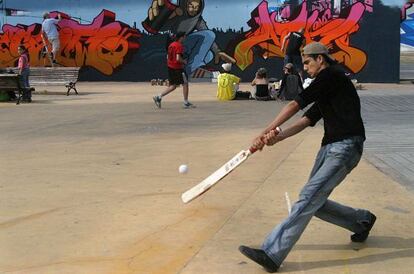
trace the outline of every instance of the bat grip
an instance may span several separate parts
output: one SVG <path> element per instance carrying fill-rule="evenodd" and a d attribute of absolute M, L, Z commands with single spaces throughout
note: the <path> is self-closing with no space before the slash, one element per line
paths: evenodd
<path fill-rule="evenodd" d="M 251 154 L 255 153 L 257 150 L 256 148 L 252 147 L 250 147 L 249 150 Z M 276 130 L 278 134 L 282 132 L 282 129 L 280 127 L 276 127 L 275 130 Z"/>
<path fill-rule="evenodd" d="M 254 153 L 258 150 L 256 148 L 250 147 L 249 150 L 252 155 Z"/>

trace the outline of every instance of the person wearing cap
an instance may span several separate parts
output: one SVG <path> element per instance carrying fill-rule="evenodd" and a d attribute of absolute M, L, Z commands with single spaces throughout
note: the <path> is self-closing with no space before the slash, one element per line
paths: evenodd
<path fill-rule="evenodd" d="M 57 64 L 56 58 L 58 54 L 60 47 L 59 33 L 57 27 L 58 24 L 61 19 L 61 14 L 58 14 L 58 19 L 52 18 L 50 18 L 50 16 L 48 12 L 43 13 L 42 32 L 42 37 L 43 43 L 46 47 L 46 41 L 50 41 L 49 42 L 52 46 L 52 50 L 50 54 L 51 56 L 52 61 L 52 65 Z"/>
<path fill-rule="evenodd" d="M 279 95 L 278 97 L 282 100 L 293 100 L 297 95 L 299 93 L 303 90 L 301 78 L 295 69 L 293 64 L 292 63 L 288 63 L 284 66 L 283 71 L 283 76 L 281 82 L 279 91 Z"/>
<path fill-rule="evenodd" d="M 238 77 L 230 73 L 232 67 L 232 63 L 225 63 L 221 65 L 224 71 L 224 72 L 219 74 L 217 81 L 218 83 L 217 98 L 222 101 L 232 100 L 235 99 L 237 90 L 241 79 Z"/>
<path fill-rule="evenodd" d="M 295 99 L 287 104 L 275 118 L 253 141 L 253 147 L 260 150 L 265 146 L 271 146 L 300 132 L 310 126 L 314 126 L 319 120 L 323 119 L 324 131 L 322 142 L 309 178 L 299 194 L 299 200 L 294 204 L 288 217 L 271 231 L 264 241 L 260 249 L 243 246 L 238 247 L 241 253 L 262 266 L 269 272 L 276 272 L 292 248 L 303 232 L 313 216 L 353 232 L 350 239 L 353 242 L 365 242 L 377 217 L 368 210 L 353 208 L 327 199 L 331 193 L 351 171 L 358 163 L 362 155 L 365 132 L 360 109 L 360 99 L 352 82 L 329 54 L 327 48 L 319 42 L 313 42 L 304 47 L 302 56 L 305 70 L 314 80 L 305 90 L 297 95 Z M 306 107 L 312 104 L 303 116 L 283 129 L 279 128 L 300 110 Z"/>

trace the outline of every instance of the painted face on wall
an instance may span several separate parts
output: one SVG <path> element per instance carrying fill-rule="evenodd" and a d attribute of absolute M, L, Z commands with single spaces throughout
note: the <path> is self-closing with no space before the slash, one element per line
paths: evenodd
<path fill-rule="evenodd" d="M 113 69 L 111 68 L 116 68 L 122 64 L 124 58 L 128 51 L 128 42 L 124 39 L 116 37 L 106 39 L 105 41 L 99 41 L 99 43 L 96 47 L 97 52 L 97 56 L 104 70 L 105 69 L 109 71 Z M 104 62 L 108 68 L 104 68 L 106 66 L 103 66 Z"/>
<path fill-rule="evenodd" d="M 191 0 L 188 2 L 187 11 L 188 15 L 193 17 L 194 16 L 198 15 L 200 11 L 201 7 L 201 0 Z"/>

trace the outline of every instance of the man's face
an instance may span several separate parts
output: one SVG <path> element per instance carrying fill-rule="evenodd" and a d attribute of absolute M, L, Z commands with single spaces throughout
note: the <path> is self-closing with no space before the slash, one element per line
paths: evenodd
<path fill-rule="evenodd" d="M 200 9 L 200 1 L 194 0 L 193 0 L 189 2 L 188 5 L 187 9 L 188 15 L 192 16 L 196 16 L 198 13 Z"/>
<path fill-rule="evenodd" d="M 304 71 L 306 71 L 311 78 L 315 78 L 319 73 L 322 68 L 323 60 L 323 59 L 319 54 L 314 60 L 311 56 L 307 55 L 303 55 L 302 59 L 304 67 Z"/>

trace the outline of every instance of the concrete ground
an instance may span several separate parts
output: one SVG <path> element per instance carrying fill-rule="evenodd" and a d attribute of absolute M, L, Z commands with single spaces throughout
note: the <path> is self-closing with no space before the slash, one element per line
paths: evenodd
<path fill-rule="evenodd" d="M 191 98 L 198 108 L 186 110 L 181 107 L 181 95 L 179 90 L 164 99 L 162 109 L 155 109 L 151 97 L 161 91 L 163 87 L 152 87 L 147 83 L 78 83 L 80 95 L 66 97 L 62 88 L 57 87 L 51 92 L 34 95 L 34 103 L 17 106 L 11 103 L 0 103 L 0 273 L 214 273 L 264 273 L 263 269 L 242 256 L 237 249 L 240 244 L 259 246 L 269 231 L 287 215 L 287 195 L 293 203 L 307 178 L 320 143 L 322 128 L 318 126 L 254 155 L 212 189 L 190 204 L 184 205 L 180 199 L 181 193 L 201 181 L 239 151 L 248 147 L 252 139 L 284 105 L 280 102 L 235 101 L 231 102 L 215 101 L 215 84 L 191 84 Z M 284 263 L 280 273 L 414 273 L 414 215 L 413 192 L 372 164 L 365 158 L 330 197 L 342 203 L 371 210 L 379 217 L 367 242 L 363 244 L 350 244 L 350 232 L 316 219 L 312 220 L 305 232 Z M 398 88 L 412 93 L 412 87 L 366 85 L 367 91 L 361 91 L 362 102 L 373 102 L 369 94 L 380 88 L 390 94 Z M 188 163 L 189 173 L 185 175 L 178 174 L 178 165 Z M 374 124 L 375 114 L 367 118 Z M 367 127 L 367 133 L 375 132 L 374 128 Z"/>

